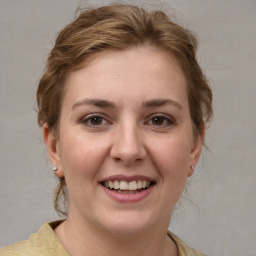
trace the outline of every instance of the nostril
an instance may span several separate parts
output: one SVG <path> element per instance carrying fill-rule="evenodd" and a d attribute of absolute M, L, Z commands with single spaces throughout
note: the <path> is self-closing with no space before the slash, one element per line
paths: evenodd
<path fill-rule="evenodd" d="M 118 162 L 122 162 L 125 165 L 131 165 L 139 161 L 143 160 L 146 156 L 146 152 L 144 148 L 142 147 L 140 148 L 136 147 L 132 148 L 133 147 L 127 148 L 124 147 L 120 148 L 113 148 L 111 151 L 111 156 L 114 160 Z"/>
<path fill-rule="evenodd" d="M 136 120 L 135 120 L 134 116 L 127 116 L 127 118 L 125 118 L 125 122 L 120 122 L 115 131 L 115 138 L 112 145 L 110 155 L 111 153 L 111 157 L 117 161 L 122 161 L 125 165 L 129 165 L 134 163 L 137 160 L 142 159 L 144 158 L 146 154 L 143 141 L 143 136 L 140 135 L 141 131 L 137 124 Z"/>

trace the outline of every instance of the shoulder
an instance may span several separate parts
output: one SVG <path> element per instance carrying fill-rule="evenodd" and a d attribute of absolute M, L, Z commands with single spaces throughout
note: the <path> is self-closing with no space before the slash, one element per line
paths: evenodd
<path fill-rule="evenodd" d="M 56 236 L 52 228 L 51 224 L 46 223 L 41 227 L 37 233 L 31 235 L 28 240 L 19 242 L 0 249 L 0 256 L 43 256 L 41 255 L 48 256 L 68 256 L 68 254 Z M 52 223 L 54 227 L 57 223 Z"/>
<path fill-rule="evenodd" d="M 208 256 L 204 254 L 192 248 L 191 248 L 185 244 L 182 240 L 172 233 L 168 231 L 168 235 L 176 244 L 178 248 L 179 254 L 179 256 Z"/>
<path fill-rule="evenodd" d="M 0 256 L 22 256 L 29 255 L 27 256 L 34 255 L 41 255 L 36 253 L 36 252 L 31 245 L 29 240 L 25 240 L 27 241 L 21 241 L 11 245 L 5 247 L 0 249 Z"/>

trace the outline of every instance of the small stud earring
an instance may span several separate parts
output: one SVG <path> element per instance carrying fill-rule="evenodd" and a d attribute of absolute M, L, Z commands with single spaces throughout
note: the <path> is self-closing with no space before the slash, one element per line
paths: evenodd
<path fill-rule="evenodd" d="M 195 168 L 195 166 L 193 165 L 189 166 L 192 168 L 193 171 Z"/>
<path fill-rule="evenodd" d="M 54 166 L 52 168 L 54 172 L 58 170 L 58 167 Z"/>

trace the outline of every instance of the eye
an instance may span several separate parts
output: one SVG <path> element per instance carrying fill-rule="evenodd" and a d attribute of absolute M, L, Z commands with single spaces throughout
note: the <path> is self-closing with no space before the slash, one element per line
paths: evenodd
<path fill-rule="evenodd" d="M 81 121 L 82 124 L 89 126 L 100 126 L 109 124 L 109 123 L 106 119 L 99 115 L 91 115 L 84 117 Z"/>
<path fill-rule="evenodd" d="M 154 117 L 152 119 L 152 124 L 155 125 L 163 125 L 164 121 L 165 121 L 164 117 L 158 116 Z"/>
<path fill-rule="evenodd" d="M 103 121 L 103 118 L 101 117 L 96 116 L 91 118 L 90 117 L 89 121 L 91 125 L 101 125 Z"/>
<path fill-rule="evenodd" d="M 161 128 L 170 126 L 175 124 L 175 122 L 171 117 L 164 115 L 156 115 L 152 117 L 151 118 L 147 123 L 148 123 L 148 124 L 153 126 L 157 126 L 161 127 Z"/>

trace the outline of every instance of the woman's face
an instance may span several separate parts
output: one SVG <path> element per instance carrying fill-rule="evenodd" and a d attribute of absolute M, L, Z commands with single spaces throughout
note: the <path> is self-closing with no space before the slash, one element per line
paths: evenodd
<path fill-rule="evenodd" d="M 194 138 L 189 108 L 185 77 L 176 60 L 165 52 L 149 46 L 143 46 L 130 48 L 124 51 L 111 51 L 102 53 L 91 61 L 82 69 L 72 72 L 68 78 L 60 116 L 59 133 L 57 138 L 44 125 L 44 135 L 52 164 L 58 167 L 57 176 L 65 176 L 69 195 L 69 217 L 81 221 L 89 226 L 117 234 L 152 230 L 163 226 L 167 228 L 170 220 L 171 211 L 182 193 L 187 177 L 194 173 L 190 166 L 197 164 L 202 144 L 202 137 Z"/>

